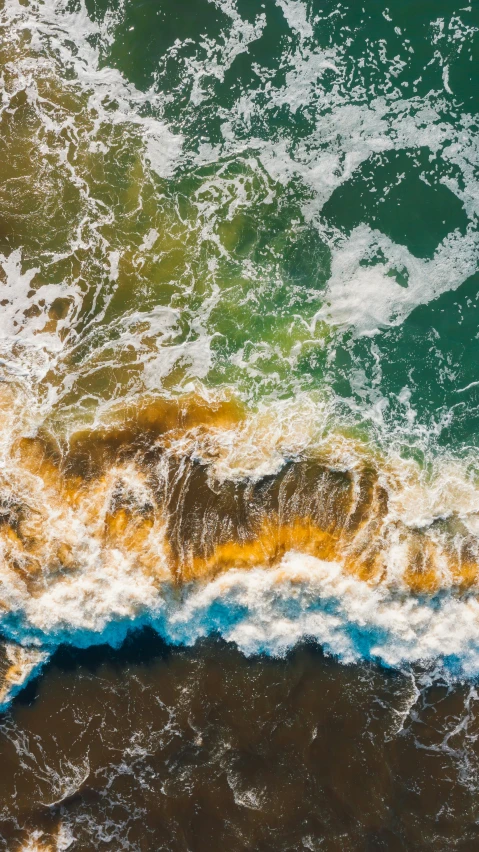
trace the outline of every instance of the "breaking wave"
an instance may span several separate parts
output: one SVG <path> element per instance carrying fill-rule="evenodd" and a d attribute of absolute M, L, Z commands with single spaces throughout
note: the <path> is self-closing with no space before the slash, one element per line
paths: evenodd
<path fill-rule="evenodd" d="M 388 56 L 381 38 L 368 46 L 368 64 L 353 63 L 351 43 L 365 38 L 360 22 L 348 42 L 341 30 L 341 12 L 314 15 L 298 0 L 243 18 L 233 1 L 204 4 L 212 16 L 204 39 L 188 33 L 145 64 L 144 78 L 133 83 L 120 44 L 130 31 L 127 3 L 101 16 L 85 3 L 7 1 L 0 12 L 2 158 L 0 165 L 0 438 L 0 628 L 9 643 L 2 696 L 4 705 L 58 644 L 121 643 L 128 630 L 148 624 L 173 643 L 189 643 L 216 631 L 248 653 L 282 654 L 306 636 L 346 662 L 372 657 L 389 666 L 440 660 L 457 675 L 478 675 L 479 461 L 477 456 L 474 357 L 462 358 L 461 334 L 447 325 L 454 309 L 459 327 L 475 306 L 474 283 L 478 265 L 476 105 L 462 98 L 456 64 L 468 60 L 478 31 L 465 10 L 427 25 L 429 58 L 409 93 L 400 76 L 417 61 L 414 49 L 399 27 L 398 54 Z M 410 182 L 426 212 L 412 227 L 402 216 L 400 191 Z M 277 70 L 260 63 L 257 51 L 280 15 Z M 392 28 L 386 11 L 380 26 Z"/>

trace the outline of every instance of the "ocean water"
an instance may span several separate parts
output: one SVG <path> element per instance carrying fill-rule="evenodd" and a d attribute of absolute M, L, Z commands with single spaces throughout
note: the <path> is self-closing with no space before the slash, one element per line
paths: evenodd
<path fill-rule="evenodd" d="M 117 0 L 0 0 L 0 522 L 1 744 L 9 770 L 1 794 L 3 849 L 272 850 L 475 849 L 477 837 L 476 685 L 479 672 L 479 298 L 479 7 L 446 0 L 338 2 L 334 0 Z"/>

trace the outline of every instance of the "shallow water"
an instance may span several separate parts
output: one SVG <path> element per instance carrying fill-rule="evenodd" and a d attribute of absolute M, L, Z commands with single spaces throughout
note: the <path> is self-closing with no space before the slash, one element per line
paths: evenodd
<path fill-rule="evenodd" d="M 217 640 L 204 641 L 193 650 L 171 648 L 147 631 L 116 652 L 103 646 L 85 651 L 58 650 L 42 677 L 18 698 L 0 728 L 2 759 L 2 849 L 154 850 L 386 850 L 473 849 L 478 842 L 477 807 L 477 695 L 473 686 L 449 686 L 422 670 L 406 675 L 369 664 L 346 666 L 324 657 L 317 647 L 303 644 L 283 660 L 261 657 L 248 660 L 232 646 Z"/>

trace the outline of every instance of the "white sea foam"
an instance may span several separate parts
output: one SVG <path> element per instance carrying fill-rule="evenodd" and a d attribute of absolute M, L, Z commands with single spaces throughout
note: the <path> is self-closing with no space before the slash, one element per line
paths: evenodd
<path fill-rule="evenodd" d="M 73 9 L 63 0 L 41 0 L 25 6 L 14 0 L 8 0 L 4 10 L 14 28 L 32 32 L 32 46 L 42 52 L 48 45 L 51 56 L 60 59 L 63 69 L 72 69 L 88 93 L 90 109 L 97 111 L 98 123 L 106 119 L 111 124 L 134 124 L 143 131 L 148 156 L 154 169 L 163 177 L 169 177 L 177 164 L 182 147 L 182 138 L 177 134 L 173 134 L 162 119 L 141 115 L 141 108 L 146 104 L 156 107 L 158 113 L 162 112 L 162 97 L 151 89 L 143 94 L 116 69 L 110 66 L 102 66 L 98 43 L 103 45 L 111 41 L 117 18 L 121 16 L 121 7 L 116 16 L 110 12 L 102 24 L 95 23 L 89 15 L 83 0 Z M 105 112 L 106 103 L 115 107 Z M 30 91 L 35 97 L 35 89 Z"/>
<path fill-rule="evenodd" d="M 349 237 L 343 240 L 333 252 L 331 276 L 328 285 L 325 304 L 317 313 L 315 319 L 326 319 L 334 324 L 352 326 L 358 334 L 371 335 L 391 325 L 399 325 L 418 305 L 425 304 L 439 297 L 442 293 L 455 290 L 477 271 L 479 260 L 479 239 L 476 231 L 471 229 L 464 235 L 458 232 L 450 233 L 438 247 L 433 258 L 426 260 L 413 256 L 406 248 L 395 243 L 383 234 L 364 225 L 354 229 Z M 397 275 L 405 277 L 407 283 L 398 283 Z M 379 255 L 381 260 L 374 259 Z"/>
<path fill-rule="evenodd" d="M 355 662 L 362 659 L 375 659 L 389 666 L 401 666 L 408 663 L 441 659 L 461 668 L 463 674 L 477 675 L 479 663 L 479 636 L 478 632 L 479 604 L 475 598 L 461 601 L 447 595 L 429 600 L 411 595 L 405 596 L 386 588 L 372 587 L 345 574 L 339 564 L 323 561 L 307 555 L 289 552 L 278 568 L 271 570 L 233 571 L 190 593 L 181 607 L 165 618 L 163 629 L 170 640 L 190 643 L 212 631 L 218 631 L 226 640 L 235 642 L 245 654 L 267 653 L 281 655 L 305 637 L 314 639 L 329 653 L 336 655 L 344 662 Z"/>
<path fill-rule="evenodd" d="M 150 590 L 138 585 L 133 594 L 129 578 L 123 589 L 123 600 L 134 598 L 140 611 L 131 622 L 115 620 L 118 614 L 111 609 L 108 628 L 102 615 L 93 626 L 90 614 L 95 605 L 94 590 L 90 589 L 91 603 L 82 625 L 79 613 L 85 611 L 71 595 L 51 602 L 46 594 L 28 605 L 24 617 L 14 624 L 11 616 L 3 621 L 2 628 L 14 635 L 17 640 L 43 642 L 50 651 L 59 643 L 68 642 L 82 646 L 107 641 L 115 645 L 122 641 L 129 628 L 151 625 L 169 642 L 189 645 L 213 633 L 235 643 L 246 656 L 264 653 L 281 657 L 302 640 L 313 641 L 345 663 L 373 660 L 389 667 L 403 668 L 415 663 L 440 663 L 451 676 L 474 677 L 479 676 L 479 603 L 475 595 L 461 600 L 445 591 L 432 597 L 407 594 L 388 586 L 372 586 L 345 573 L 340 564 L 290 551 L 276 568 L 257 568 L 249 571 L 233 570 L 209 582 L 185 588 L 181 597 L 166 588 L 153 600 Z"/>
<path fill-rule="evenodd" d="M 308 18 L 306 5 L 300 0 L 277 0 L 278 4 L 282 10 L 285 18 L 291 29 L 298 33 L 302 39 L 312 38 L 313 34 L 313 26 Z"/>
<path fill-rule="evenodd" d="M 191 103 L 195 106 L 199 105 L 208 95 L 208 78 L 215 80 L 223 80 L 226 72 L 240 54 L 247 52 L 250 44 L 260 38 L 266 23 L 266 17 L 264 13 L 260 12 L 253 23 L 243 19 L 238 11 L 234 0 L 210 0 L 229 20 L 229 26 L 223 30 L 218 40 L 206 37 L 202 38 L 201 47 L 204 58 L 190 58 L 187 64 L 188 76 L 192 78 L 192 84 L 190 96 Z"/>

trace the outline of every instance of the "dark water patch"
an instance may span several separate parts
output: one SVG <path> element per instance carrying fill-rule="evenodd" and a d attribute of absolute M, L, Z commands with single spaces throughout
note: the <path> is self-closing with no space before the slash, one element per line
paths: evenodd
<path fill-rule="evenodd" d="M 283 660 L 263 657 L 245 658 L 234 647 L 214 638 L 200 643 L 193 649 L 169 648 L 149 630 L 131 635 L 119 651 L 104 647 L 86 650 L 58 649 L 47 669 L 34 705 L 18 700 L 0 728 L 0 749 L 4 770 L 0 777 L 0 795 L 3 806 L 0 849 L 16 849 L 35 831 L 44 848 L 56 848 L 58 836 L 71 837 L 71 850 L 219 850 L 376 850 L 473 849 L 479 840 L 477 820 L 477 696 L 471 685 L 428 684 L 424 674 L 393 673 L 370 664 L 346 667 L 325 656 L 317 646 L 304 644 Z"/>
<path fill-rule="evenodd" d="M 430 152 L 426 150 L 414 150 L 386 152 L 372 157 L 355 173 L 351 180 L 344 183 L 335 191 L 323 209 L 324 214 L 332 224 L 349 232 L 364 223 L 382 232 L 399 245 L 405 246 L 413 255 L 431 259 L 440 243 L 453 231 L 457 229 L 464 233 L 467 229 L 468 219 L 461 202 L 447 187 L 444 175 L 436 175 L 430 163 Z M 428 181 L 423 179 L 428 169 Z M 414 205 L 410 204 L 410 198 L 414 198 Z M 407 286 L 407 277 L 402 286 Z"/>
<path fill-rule="evenodd" d="M 288 543 L 282 536 L 285 527 L 303 523 L 311 527 L 308 541 L 313 541 L 317 528 L 331 534 L 344 526 L 351 499 L 351 480 L 348 474 L 332 471 L 320 463 L 305 460 L 287 464 L 278 474 L 265 477 L 258 482 L 246 480 L 239 482 L 227 481 L 216 486 L 208 477 L 208 470 L 204 465 L 192 463 L 184 465 L 180 477 L 177 465 L 171 466 L 165 491 L 168 496 L 168 540 L 176 556 L 185 561 L 191 556 L 207 559 L 213 556 L 215 549 L 229 543 L 240 545 L 255 542 L 268 527 L 269 546 L 265 551 L 265 559 L 269 552 L 274 556 L 276 538 L 278 552 Z M 358 502 L 356 522 L 362 512 L 363 518 L 367 508 Z M 292 528 L 290 545 L 294 543 L 294 532 Z"/>
<path fill-rule="evenodd" d="M 125 667 L 139 665 L 145 666 L 167 658 L 172 653 L 172 648 L 152 628 L 146 627 L 140 630 L 130 632 L 119 649 L 108 645 L 98 645 L 83 649 L 75 648 L 71 646 L 62 646 L 56 651 L 51 660 L 50 667 L 55 667 L 65 672 L 72 672 L 84 667 L 94 675 L 103 665 L 116 666 L 119 670 Z"/>

